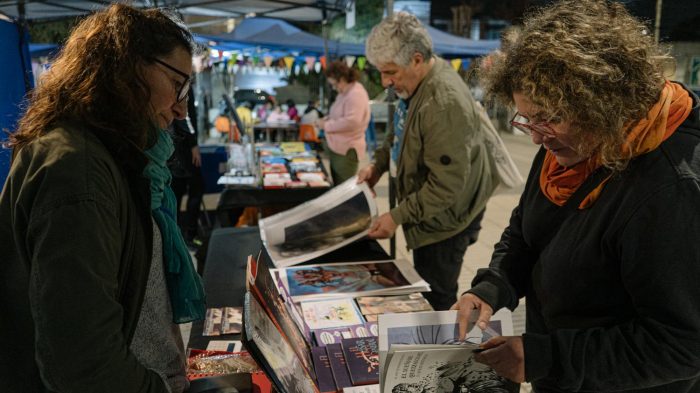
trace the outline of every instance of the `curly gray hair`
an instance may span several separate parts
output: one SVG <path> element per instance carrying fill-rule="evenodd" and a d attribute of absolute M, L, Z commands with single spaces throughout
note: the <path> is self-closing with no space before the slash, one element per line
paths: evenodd
<path fill-rule="evenodd" d="M 426 29 L 414 15 L 404 12 L 399 12 L 385 19 L 373 28 L 366 41 L 366 56 L 373 65 L 393 63 L 403 67 L 407 66 L 415 53 L 421 54 L 425 60 L 432 58 L 432 40 Z"/>

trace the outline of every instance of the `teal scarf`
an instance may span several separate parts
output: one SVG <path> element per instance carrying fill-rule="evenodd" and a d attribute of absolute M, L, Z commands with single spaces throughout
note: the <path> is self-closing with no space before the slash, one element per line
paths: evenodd
<path fill-rule="evenodd" d="M 165 267 L 165 274 L 172 310 L 174 323 L 179 324 L 205 319 L 205 297 L 201 280 L 194 268 L 190 255 L 176 221 L 177 212 L 175 195 L 170 187 L 171 175 L 166 163 L 174 151 L 174 144 L 167 131 L 158 130 L 158 139 L 154 146 L 144 152 L 150 160 L 143 173 L 150 181 L 152 215 L 161 231 L 163 246 L 163 256 Z"/>

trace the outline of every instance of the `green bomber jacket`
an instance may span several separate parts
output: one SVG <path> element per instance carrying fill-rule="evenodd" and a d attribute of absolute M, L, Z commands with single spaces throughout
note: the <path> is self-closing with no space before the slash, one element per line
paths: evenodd
<path fill-rule="evenodd" d="M 414 249 L 446 239 L 465 229 L 478 213 L 482 211 L 499 182 L 494 162 L 487 150 L 476 105 L 466 85 L 449 64 L 442 59 L 435 57 L 434 65 L 418 87 L 409 104 L 394 184 L 399 204 L 389 212 L 396 224 L 402 224 L 408 248 Z M 393 133 L 388 133 L 383 145 L 375 153 L 374 167 L 381 173 L 388 170 L 391 158 L 390 153 L 394 138 Z"/>

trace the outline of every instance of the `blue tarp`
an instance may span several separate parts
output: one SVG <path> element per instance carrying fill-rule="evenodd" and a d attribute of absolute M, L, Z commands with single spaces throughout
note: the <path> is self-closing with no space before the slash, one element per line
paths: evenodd
<path fill-rule="evenodd" d="M 298 52 L 319 55 L 324 54 L 324 39 L 304 31 L 284 21 L 278 19 L 259 17 L 245 19 L 230 33 L 215 35 L 198 35 L 198 42 L 208 41 L 209 45 L 217 49 L 242 50 L 260 47 L 275 50 L 281 50 L 291 52 Z M 328 40 L 328 50 L 330 54 L 337 55 L 350 54 L 359 50 L 363 53 L 363 45 L 349 44 Z"/>
<path fill-rule="evenodd" d="M 33 80 L 28 45 L 28 36 L 26 32 L 20 37 L 19 29 L 15 23 L 0 20 L 0 132 L 0 142 L 4 142 L 7 137 L 6 131 L 14 131 L 17 120 L 21 112 L 20 105 L 26 93 L 28 88 L 32 88 Z M 0 184 L 4 184 L 8 173 L 11 151 L 0 147 Z"/>
<path fill-rule="evenodd" d="M 256 17 L 244 19 L 231 33 L 215 35 L 198 35 L 198 41 L 208 44 L 216 49 L 229 50 L 244 50 L 250 48 L 262 47 L 275 50 L 284 50 L 292 52 L 301 52 L 319 55 L 324 53 L 324 42 L 323 38 L 303 31 L 284 21 L 271 18 Z M 443 32 L 430 26 L 426 27 L 432 39 L 435 53 L 445 57 L 474 57 L 484 55 L 500 47 L 500 40 L 470 40 Z M 328 50 L 331 55 L 339 56 L 346 55 L 364 55 L 365 48 L 363 44 L 351 44 L 328 40 Z"/>

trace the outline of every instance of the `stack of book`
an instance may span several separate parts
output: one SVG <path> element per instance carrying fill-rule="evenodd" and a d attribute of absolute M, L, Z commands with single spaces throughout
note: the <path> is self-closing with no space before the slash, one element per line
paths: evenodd
<path fill-rule="evenodd" d="M 289 142 L 276 145 L 257 144 L 256 148 L 259 158 L 259 167 L 264 189 L 287 188 L 320 187 L 330 187 L 330 183 L 315 152 L 306 144 L 299 142 Z"/>

